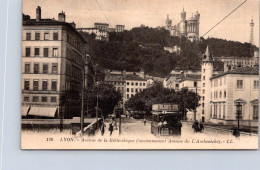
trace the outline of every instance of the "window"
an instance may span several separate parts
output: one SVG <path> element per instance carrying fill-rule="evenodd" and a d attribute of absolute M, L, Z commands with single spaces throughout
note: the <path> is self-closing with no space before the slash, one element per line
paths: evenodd
<path fill-rule="evenodd" d="M 30 57 L 31 56 L 31 52 L 30 54 L 31 51 L 30 48 L 26 48 L 26 57 Z"/>
<path fill-rule="evenodd" d="M 203 83 L 203 87 L 205 87 L 205 83 Z"/>
<path fill-rule="evenodd" d="M 52 91 L 56 91 L 57 89 L 57 81 L 56 80 L 52 80 L 51 89 Z"/>
<path fill-rule="evenodd" d="M 39 73 L 39 64 L 34 64 L 34 73 L 37 74 Z"/>
<path fill-rule="evenodd" d="M 57 73 L 57 67 L 58 67 L 57 63 L 52 63 L 52 73 L 55 73 L 53 74 Z"/>
<path fill-rule="evenodd" d="M 44 33 L 44 40 L 49 40 L 49 33 Z"/>
<path fill-rule="evenodd" d="M 31 33 L 26 33 L 26 40 L 31 40 Z"/>
<path fill-rule="evenodd" d="M 138 84 L 141 86 L 142 86 L 142 83 Z"/>
<path fill-rule="evenodd" d="M 40 50 L 39 48 L 35 48 L 35 56 L 39 56 Z"/>
<path fill-rule="evenodd" d="M 134 84 L 132 81 L 131 85 L 133 86 Z"/>
<path fill-rule="evenodd" d="M 205 94 L 205 90 L 203 88 L 203 94 Z"/>
<path fill-rule="evenodd" d="M 127 94 L 127 99 L 129 99 L 129 94 Z"/>
<path fill-rule="evenodd" d="M 225 119 L 225 104 L 223 104 L 223 119 Z"/>
<path fill-rule="evenodd" d="M 44 48 L 44 57 L 48 57 L 49 55 L 48 56 L 49 52 L 49 49 L 48 48 Z"/>
<path fill-rule="evenodd" d="M 204 105 L 206 104 L 202 103 L 202 107 L 206 106 Z"/>
<path fill-rule="evenodd" d="M 226 98 L 226 91 L 224 91 L 224 98 Z"/>
<path fill-rule="evenodd" d="M 137 81 L 135 85 L 138 86 L 138 85 Z"/>
<path fill-rule="evenodd" d="M 203 69 L 203 73 L 205 73 L 205 69 Z"/>
<path fill-rule="evenodd" d="M 203 76 L 203 80 L 205 80 L 205 76 Z"/>
<path fill-rule="evenodd" d="M 29 97 L 28 96 L 24 96 L 24 100 L 25 102 L 29 102 Z"/>
<path fill-rule="evenodd" d="M 29 90 L 29 84 L 30 86 L 29 81 L 30 80 L 25 80 L 24 83 L 24 90 Z"/>
<path fill-rule="evenodd" d="M 48 73 L 48 64 L 43 64 L 43 73 L 46 74 Z"/>
<path fill-rule="evenodd" d="M 48 90 L 48 81 L 47 80 L 43 80 L 42 83 L 42 90 L 44 91 Z"/>
<path fill-rule="evenodd" d="M 143 83 L 143 86 L 145 86 L 145 83 Z"/>
<path fill-rule="evenodd" d="M 122 89 L 122 92 L 124 92 L 124 87 L 120 88 Z"/>
<path fill-rule="evenodd" d="M 56 102 L 57 98 L 55 97 L 51 97 L 51 102 Z"/>
<path fill-rule="evenodd" d="M 243 89 L 243 80 L 237 80 L 237 89 Z"/>
<path fill-rule="evenodd" d="M 53 33 L 53 40 L 58 40 L 58 33 Z"/>
<path fill-rule="evenodd" d="M 253 120 L 258 120 L 258 109 L 259 111 L 258 105 L 253 105 Z"/>
<path fill-rule="evenodd" d="M 47 97 L 46 96 L 42 96 L 42 102 L 47 102 Z"/>
<path fill-rule="evenodd" d="M 25 73 L 30 73 L 30 64 L 25 64 Z"/>
<path fill-rule="evenodd" d="M 202 98 L 203 102 L 205 100 L 205 96 L 203 96 Z"/>
<path fill-rule="evenodd" d="M 213 118 L 216 118 L 217 116 L 217 105 L 214 105 L 214 111 Z"/>
<path fill-rule="evenodd" d="M 131 92 L 134 92 L 134 90 L 135 89 L 131 88 Z"/>
<path fill-rule="evenodd" d="M 135 92 L 138 93 L 138 89 L 136 87 Z"/>
<path fill-rule="evenodd" d="M 222 98 L 222 92 L 220 92 L 219 97 Z"/>
<path fill-rule="evenodd" d="M 129 92 L 129 88 L 127 88 L 127 92 Z"/>
<path fill-rule="evenodd" d="M 177 89 L 179 86 L 179 84 L 174 85 L 176 86 Z"/>
<path fill-rule="evenodd" d="M 202 110 L 202 114 L 204 114 L 204 110 Z"/>
<path fill-rule="evenodd" d="M 39 97 L 37 96 L 33 96 L 33 102 L 39 102 Z"/>
<path fill-rule="evenodd" d="M 259 89 L 259 81 L 258 80 L 254 80 L 254 89 Z"/>
<path fill-rule="evenodd" d="M 53 57 L 58 57 L 58 49 L 57 48 L 53 48 Z"/>
<path fill-rule="evenodd" d="M 36 31 L 35 36 L 35 40 L 40 40 L 40 33 L 37 33 Z"/>
<path fill-rule="evenodd" d="M 131 94 L 131 98 L 132 97 L 135 95 Z"/>
<path fill-rule="evenodd" d="M 34 80 L 33 83 L 33 90 L 37 91 L 39 86 L 38 80 Z"/>
<path fill-rule="evenodd" d="M 221 105 L 219 105 L 219 120 L 221 117 Z"/>

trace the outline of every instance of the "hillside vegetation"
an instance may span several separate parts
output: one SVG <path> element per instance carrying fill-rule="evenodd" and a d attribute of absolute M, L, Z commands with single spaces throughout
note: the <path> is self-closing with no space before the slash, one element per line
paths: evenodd
<path fill-rule="evenodd" d="M 243 43 L 214 38 L 202 39 L 196 42 L 191 42 L 184 37 L 181 38 L 177 37 L 172 37 L 169 32 L 163 28 L 136 27 L 129 31 L 125 31 L 121 33 L 109 33 L 109 41 L 99 41 L 94 39 L 95 35 L 90 35 L 86 33 L 82 33 L 88 41 L 88 47 L 87 51 L 92 58 L 94 62 L 103 68 L 117 70 L 140 71 L 141 68 L 148 74 L 155 76 L 165 77 L 170 71 L 176 67 L 186 69 L 200 69 L 201 54 L 205 52 L 206 46 L 209 45 L 210 51 L 213 55 L 218 57 L 223 56 L 227 56 L 248 57 L 253 50 L 249 43 Z M 181 46 L 181 53 L 177 55 L 164 50 L 164 47 L 172 47 L 175 45 Z M 220 62 L 216 62 L 216 68 L 219 70 L 224 69 Z"/>

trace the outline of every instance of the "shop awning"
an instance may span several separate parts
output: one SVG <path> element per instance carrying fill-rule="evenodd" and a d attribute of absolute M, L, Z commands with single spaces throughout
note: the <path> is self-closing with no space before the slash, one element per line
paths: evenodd
<path fill-rule="evenodd" d="M 57 110 L 57 108 L 47 107 L 31 107 L 30 111 L 29 111 L 28 115 L 35 116 L 50 117 L 55 117 L 55 114 Z"/>
<path fill-rule="evenodd" d="M 21 112 L 22 116 L 27 116 L 28 112 L 29 112 L 29 108 L 31 107 L 28 106 L 22 106 Z"/>

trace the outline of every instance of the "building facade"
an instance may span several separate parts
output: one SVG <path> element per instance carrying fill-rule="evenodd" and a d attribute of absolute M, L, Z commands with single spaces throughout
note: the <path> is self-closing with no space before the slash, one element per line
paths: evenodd
<path fill-rule="evenodd" d="M 240 116 L 240 125 L 245 126 L 254 127 L 254 128 L 258 127 L 258 107 L 259 99 L 258 101 L 259 95 L 259 69 L 255 67 L 256 68 L 248 67 L 239 67 L 241 68 L 234 69 L 212 77 L 211 80 L 211 111 L 210 122 L 218 124 L 233 125 L 237 125 L 236 104 L 238 101 L 242 106 L 242 112 Z"/>
<path fill-rule="evenodd" d="M 96 28 L 77 28 L 78 31 L 82 31 L 87 33 L 90 34 L 94 34 L 96 35 L 95 39 L 98 40 L 103 40 L 107 41 L 109 40 L 109 36 L 108 32 L 95 27 Z"/>
<path fill-rule="evenodd" d="M 167 14 L 166 24 L 165 28 L 170 31 L 171 36 L 177 36 L 179 37 L 184 36 L 188 38 L 189 40 L 194 41 L 199 39 L 199 35 L 200 19 L 200 15 L 197 10 L 197 12 L 193 15 L 192 13 L 192 17 L 188 19 L 186 19 L 186 11 L 183 10 L 181 13 L 181 21 L 174 25 L 172 25 L 172 20 L 170 20 L 168 15 Z"/>
<path fill-rule="evenodd" d="M 230 70 L 237 69 L 239 67 L 258 67 L 259 65 L 259 54 L 258 50 L 255 50 L 254 52 L 254 56 L 252 57 L 221 57 L 216 57 L 216 58 L 224 63 L 224 71 L 228 71 Z"/>
<path fill-rule="evenodd" d="M 115 32 L 123 32 L 125 30 L 125 26 L 123 25 L 116 25 L 115 30 Z"/>
<path fill-rule="evenodd" d="M 66 22 L 64 12 L 58 13 L 58 20 L 52 19 L 41 19 L 41 8 L 37 6 L 36 13 L 36 19 L 32 19 L 28 16 L 24 17 L 22 32 L 22 117 L 38 117 L 42 118 L 46 117 L 51 118 L 70 118 L 80 114 L 80 98 L 79 94 L 83 87 L 85 60 L 85 40 L 81 35 L 71 24 Z"/>
<path fill-rule="evenodd" d="M 144 79 L 138 76 L 129 75 L 127 76 L 126 77 L 126 85 L 125 100 L 127 100 L 132 97 L 136 95 L 138 93 L 142 91 L 147 88 L 147 81 Z"/>

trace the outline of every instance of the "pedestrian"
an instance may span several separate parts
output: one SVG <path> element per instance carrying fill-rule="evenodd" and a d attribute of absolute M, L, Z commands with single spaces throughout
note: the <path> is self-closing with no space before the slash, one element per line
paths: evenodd
<path fill-rule="evenodd" d="M 104 122 L 102 122 L 101 129 L 101 134 L 103 137 L 105 130 L 105 128 L 106 126 Z"/>
<path fill-rule="evenodd" d="M 235 137 L 239 137 L 240 135 L 240 133 L 237 127 L 235 127 L 234 131 L 233 129 L 233 134 Z"/>
<path fill-rule="evenodd" d="M 110 137 L 112 135 L 113 131 L 113 126 L 111 122 L 109 125 Z"/>
<path fill-rule="evenodd" d="M 144 119 L 144 127 L 146 124 L 146 119 Z"/>

